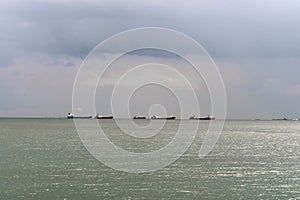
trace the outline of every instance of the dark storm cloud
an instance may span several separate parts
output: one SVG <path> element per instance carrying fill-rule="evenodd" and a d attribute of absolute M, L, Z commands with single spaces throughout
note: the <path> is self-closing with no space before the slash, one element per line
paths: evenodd
<path fill-rule="evenodd" d="M 1 56 L 3 64 L 9 63 L 17 57 L 33 53 L 44 53 L 52 55 L 65 55 L 83 57 L 98 43 L 109 36 L 116 31 L 114 27 L 121 27 L 122 25 L 116 24 L 114 17 L 108 10 L 100 6 L 86 5 L 50 3 L 51 2 L 42 3 L 28 2 L 30 3 L 10 4 L 5 6 L 1 6 L 0 18 L 1 28 L 0 36 L 1 50 Z M 117 12 L 120 14 L 118 18 L 122 18 L 122 12 Z"/>
<path fill-rule="evenodd" d="M 72 12 L 68 12 L 68 6 L 64 9 L 57 6 L 44 4 L 40 5 L 25 5 L 24 6 L 10 8 L 2 13 L 0 18 L 6 18 L 2 22 L 3 31 L 1 31 L 1 42 L 3 46 L 2 50 L 9 53 L 7 56 L 12 59 L 18 56 L 37 52 L 40 53 L 46 53 L 56 55 L 62 55 L 82 56 L 90 49 L 91 42 L 86 38 L 91 38 L 89 35 L 79 34 L 80 29 L 77 26 L 78 22 L 77 21 L 78 18 L 74 18 L 76 11 L 75 9 L 73 15 Z"/>
<path fill-rule="evenodd" d="M 0 42 L 2 47 L 0 51 L 2 65 L 6 64 L 16 57 L 31 53 L 39 52 L 55 55 L 65 55 L 85 57 L 93 47 L 111 35 L 127 29 L 143 26 L 161 26 L 181 31 L 191 36 L 201 43 L 214 57 L 259 57 L 298 56 L 300 51 L 299 16 L 300 10 L 297 2 L 287 1 L 282 7 L 280 2 L 270 1 L 263 3 L 259 1 L 241 3 L 230 1 L 226 3 L 205 1 L 198 2 L 192 1 L 186 5 L 175 4 L 170 1 L 149 3 L 132 1 L 124 2 L 114 2 L 103 1 L 99 4 L 96 0 L 91 2 L 69 1 L 62 3 L 58 1 L 39 1 L 13 2 L 1 5 L 0 20 L 1 25 Z"/>

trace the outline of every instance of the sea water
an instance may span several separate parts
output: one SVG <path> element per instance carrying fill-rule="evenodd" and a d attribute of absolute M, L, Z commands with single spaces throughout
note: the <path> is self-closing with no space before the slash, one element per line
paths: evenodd
<path fill-rule="evenodd" d="M 300 199 L 300 121 L 226 121 L 223 131 L 214 149 L 205 158 L 199 159 L 198 152 L 210 121 L 201 121 L 196 137 L 188 150 L 175 162 L 157 171 L 145 173 L 128 173 L 112 169 L 97 160 L 86 150 L 77 133 L 73 120 L 61 119 L 0 119 L 0 199 Z M 113 120 L 101 120 L 101 124 L 108 133 L 108 137 L 117 145 L 129 151 L 141 151 L 154 150 L 160 148 L 166 143 L 170 142 L 180 122 L 179 120 L 167 121 L 160 136 L 153 137 L 150 142 L 140 143 L 133 138 L 120 133 L 120 131 Z M 147 124 L 147 120 L 136 123 Z M 184 123 L 193 123 L 187 119 Z"/>

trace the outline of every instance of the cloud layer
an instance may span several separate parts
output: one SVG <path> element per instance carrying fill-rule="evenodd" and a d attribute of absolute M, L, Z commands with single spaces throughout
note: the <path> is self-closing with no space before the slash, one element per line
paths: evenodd
<path fill-rule="evenodd" d="M 0 1 L 0 90 L 1 94 L 0 109 L 0 116 L 64 116 L 71 108 L 71 101 L 72 87 L 80 63 L 96 45 L 113 34 L 132 28 L 150 26 L 166 27 L 180 31 L 190 36 L 204 46 L 215 61 L 224 77 L 228 98 L 228 118 L 274 118 L 279 117 L 300 118 L 299 94 L 300 54 L 300 32 L 299 28 L 300 6 L 298 1 L 250 1 L 246 2 L 230 1 L 223 2 L 217 1 L 189 1 L 189 3 L 174 3 L 174 1 L 139 1 L 135 0 L 123 1 L 33 1 Z M 133 55 L 131 59 L 141 59 L 148 60 L 147 55 Z M 128 59 L 127 63 L 135 63 Z M 167 59 L 162 56 L 158 59 Z"/>

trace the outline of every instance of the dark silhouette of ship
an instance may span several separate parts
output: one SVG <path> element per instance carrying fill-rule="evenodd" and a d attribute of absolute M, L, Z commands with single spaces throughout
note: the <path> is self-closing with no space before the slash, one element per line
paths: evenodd
<path fill-rule="evenodd" d="M 132 118 L 134 119 L 146 119 L 146 117 L 144 116 L 137 116 L 137 115 Z"/>
<path fill-rule="evenodd" d="M 68 113 L 67 118 L 70 119 L 75 119 L 73 118 L 82 119 L 89 119 L 93 117 L 89 115 L 87 116 L 76 116 L 72 113 Z"/>
<path fill-rule="evenodd" d="M 215 117 L 213 117 L 209 115 L 208 115 L 205 117 L 195 117 L 195 115 L 192 116 L 188 119 L 193 120 L 215 120 Z"/>
<path fill-rule="evenodd" d="M 163 117 L 161 117 L 154 115 L 150 118 L 156 120 L 174 120 L 177 118 L 175 116 Z"/>
<path fill-rule="evenodd" d="M 97 114 L 95 117 L 95 119 L 113 119 L 113 116 L 112 115 L 108 116 L 104 116 Z"/>

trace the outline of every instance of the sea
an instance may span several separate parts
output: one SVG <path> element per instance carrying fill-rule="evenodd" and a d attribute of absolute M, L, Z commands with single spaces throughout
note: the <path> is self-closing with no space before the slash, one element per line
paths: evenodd
<path fill-rule="evenodd" d="M 220 136 L 211 152 L 204 157 L 200 158 L 198 153 L 207 131 L 210 121 L 201 121 L 192 144 L 177 160 L 162 168 L 154 171 L 141 173 L 131 173 L 117 170 L 96 159 L 85 147 L 82 142 L 72 119 L 9 119 L 1 118 L 0 123 L 0 199 L 47 199 L 51 200 L 56 199 L 150 199 L 300 199 L 300 121 L 227 120 Z M 99 120 L 100 124 L 107 130 L 108 136 L 119 148 L 140 152 L 161 148 L 165 143 L 169 143 L 180 123 L 196 123 L 188 120 L 184 121 L 177 120 L 171 121 L 166 121 L 158 136 L 153 136 L 148 143 L 144 137 L 142 145 L 132 137 L 123 136 L 114 120 Z M 136 122 L 143 126 L 150 122 L 143 121 Z M 94 119 L 81 119 L 85 120 L 96 120 Z"/>

